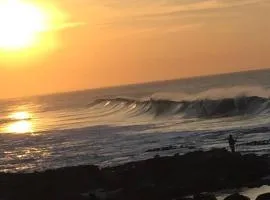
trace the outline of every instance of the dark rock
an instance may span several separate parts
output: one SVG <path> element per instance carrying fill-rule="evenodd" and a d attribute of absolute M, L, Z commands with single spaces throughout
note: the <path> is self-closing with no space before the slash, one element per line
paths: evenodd
<path fill-rule="evenodd" d="M 189 197 L 181 197 L 179 198 L 175 198 L 171 200 L 193 200 L 193 198 Z"/>
<path fill-rule="evenodd" d="M 166 151 L 175 149 L 178 147 L 174 146 L 170 145 L 171 146 L 167 146 L 158 148 L 149 149 L 145 151 L 147 152 L 153 152 Z"/>
<path fill-rule="evenodd" d="M 204 194 L 200 194 L 194 195 L 193 199 L 196 200 L 216 200 L 218 199 L 214 196 L 216 195 L 206 193 Z"/>
<path fill-rule="evenodd" d="M 156 159 L 160 158 L 160 154 L 159 156 L 158 154 L 153 157 Z"/>
<path fill-rule="evenodd" d="M 229 196 L 228 196 L 223 200 L 250 200 L 250 198 L 246 196 L 242 195 L 238 194 L 240 193 L 236 193 L 234 194 L 233 194 Z"/>
<path fill-rule="evenodd" d="M 175 153 L 174 155 L 175 157 L 179 157 L 181 155 L 179 153 Z"/>
<path fill-rule="evenodd" d="M 82 197 L 81 198 L 99 198 L 103 197 L 120 200 L 136 200 L 140 199 L 155 200 L 165 200 L 180 199 L 183 197 L 194 194 L 199 194 L 203 192 L 214 192 L 222 189 L 239 188 L 251 185 L 261 184 L 260 179 L 269 174 L 269 158 L 252 154 L 248 155 L 233 154 L 223 149 L 216 149 L 206 152 L 198 151 L 179 156 L 157 157 L 151 159 L 129 163 L 118 166 L 101 169 L 95 166 L 83 166 L 71 167 L 27 174 L 10 174 L 0 173 L 0 191 L 1 197 L 10 200 L 23 199 L 32 200 L 59 200 L 57 199 L 75 200 L 79 199 L 78 194 L 90 194 Z M 104 191 L 99 191 L 100 187 Z"/>
<path fill-rule="evenodd" d="M 187 145 L 181 145 L 180 148 L 193 149 L 197 148 L 195 146 Z"/>
<path fill-rule="evenodd" d="M 255 199 L 258 200 L 270 200 L 270 193 L 265 193 L 260 195 Z"/>
<path fill-rule="evenodd" d="M 108 198 L 107 193 L 104 189 L 98 188 L 100 189 L 97 189 L 93 191 L 91 191 L 87 193 L 81 194 L 81 196 L 89 199 L 90 200 L 106 200 Z"/>

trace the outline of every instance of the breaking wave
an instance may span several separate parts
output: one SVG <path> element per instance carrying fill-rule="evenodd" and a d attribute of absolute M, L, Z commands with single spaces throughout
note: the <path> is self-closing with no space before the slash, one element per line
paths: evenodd
<path fill-rule="evenodd" d="M 112 110 L 108 113 L 114 113 L 124 111 L 134 116 L 147 115 L 151 115 L 155 117 L 159 117 L 173 115 L 181 115 L 184 117 L 213 118 L 220 117 L 231 117 L 233 116 L 244 115 L 265 114 L 270 113 L 270 100 L 268 97 L 250 96 L 243 96 L 239 97 L 226 98 L 214 99 L 185 100 L 177 100 L 155 99 L 141 100 L 129 98 L 116 98 L 98 99 L 90 104 L 91 107 L 100 106 L 104 109 Z"/>

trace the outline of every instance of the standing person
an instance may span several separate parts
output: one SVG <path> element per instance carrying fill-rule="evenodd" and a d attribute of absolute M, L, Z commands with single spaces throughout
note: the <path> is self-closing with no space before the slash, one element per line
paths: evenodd
<path fill-rule="evenodd" d="M 229 145 L 230 148 L 232 153 L 236 152 L 235 151 L 235 147 L 236 141 L 233 137 L 232 135 L 229 135 L 228 141 Z"/>

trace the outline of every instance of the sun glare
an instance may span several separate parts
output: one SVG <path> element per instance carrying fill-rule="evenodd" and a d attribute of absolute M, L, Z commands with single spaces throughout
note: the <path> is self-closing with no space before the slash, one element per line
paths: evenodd
<path fill-rule="evenodd" d="M 21 134 L 25 133 L 29 133 L 33 132 L 32 125 L 33 124 L 29 121 L 22 120 L 24 121 L 20 121 L 12 123 L 11 124 L 7 126 L 7 131 L 10 133 Z"/>
<path fill-rule="evenodd" d="M 10 117 L 11 119 L 16 120 L 24 120 L 31 119 L 31 117 L 29 113 L 27 112 L 17 112 L 10 115 Z"/>
<path fill-rule="evenodd" d="M 8 116 L 11 121 L 10 123 L 5 126 L 5 130 L 9 133 L 21 134 L 24 133 L 32 133 L 33 131 L 33 122 L 31 121 L 31 117 L 32 118 L 30 113 L 25 111 L 21 111 L 23 112 L 15 112 L 11 114 Z"/>
<path fill-rule="evenodd" d="M 26 48 L 36 44 L 37 40 L 38 40 L 39 34 L 47 30 L 49 26 L 48 21 L 48 14 L 43 10 L 37 6 L 21 0 L 0 0 L 0 48 L 6 50 L 16 50 Z"/>

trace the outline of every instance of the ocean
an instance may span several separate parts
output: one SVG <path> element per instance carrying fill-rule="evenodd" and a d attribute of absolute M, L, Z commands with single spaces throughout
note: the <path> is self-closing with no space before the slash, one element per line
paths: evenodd
<path fill-rule="evenodd" d="M 236 150 L 243 153 L 270 154 L 270 70 L 261 70 L 184 79 L 108 88 L 15 99 L 1 100 L 0 105 L 1 118 L 0 123 L 0 172 L 25 172 L 40 171 L 62 167 L 93 164 L 101 167 L 118 165 L 128 162 L 151 158 L 158 154 L 162 156 L 180 154 L 198 150 L 207 150 L 213 148 L 228 148 L 227 138 L 230 133 L 237 139 Z"/>

